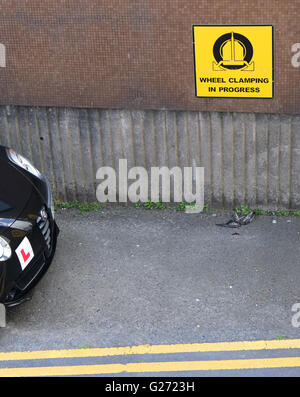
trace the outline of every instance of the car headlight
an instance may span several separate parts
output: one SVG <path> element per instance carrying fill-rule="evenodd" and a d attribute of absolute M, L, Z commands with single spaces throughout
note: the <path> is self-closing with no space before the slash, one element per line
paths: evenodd
<path fill-rule="evenodd" d="M 34 167 L 29 160 L 28 160 L 21 155 L 17 153 L 12 149 L 7 149 L 7 154 L 10 160 L 15 164 L 20 167 L 29 172 L 35 176 L 41 179 L 42 178 L 42 174 L 39 171 L 39 170 Z"/>
<path fill-rule="evenodd" d="M 6 240 L 0 236 L 0 261 L 4 261 L 8 260 L 11 256 L 12 252 L 10 246 Z"/>

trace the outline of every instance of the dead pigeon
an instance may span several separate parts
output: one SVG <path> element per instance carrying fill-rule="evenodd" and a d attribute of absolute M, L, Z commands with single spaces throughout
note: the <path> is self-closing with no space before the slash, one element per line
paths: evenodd
<path fill-rule="evenodd" d="M 233 214 L 232 218 L 227 222 L 222 224 L 215 224 L 218 226 L 232 228 L 238 228 L 242 226 L 242 225 L 246 225 L 252 222 L 255 216 L 255 213 L 252 211 L 248 214 L 245 216 L 239 217 L 236 211 Z"/>
<path fill-rule="evenodd" d="M 252 222 L 255 217 L 255 213 L 253 211 L 251 212 L 245 216 L 240 218 L 239 221 L 240 224 L 242 225 L 246 225 Z"/>

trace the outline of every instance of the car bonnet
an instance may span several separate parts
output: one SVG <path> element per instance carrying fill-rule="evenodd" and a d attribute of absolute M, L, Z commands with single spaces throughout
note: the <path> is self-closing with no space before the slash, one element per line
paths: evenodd
<path fill-rule="evenodd" d="M 18 217 L 22 212 L 30 197 L 34 188 L 30 181 L 17 169 L 17 167 L 10 163 L 9 159 L 0 158 L 0 176 L 1 180 L 0 185 L 0 228 L 2 229 L 10 226 Z"/>

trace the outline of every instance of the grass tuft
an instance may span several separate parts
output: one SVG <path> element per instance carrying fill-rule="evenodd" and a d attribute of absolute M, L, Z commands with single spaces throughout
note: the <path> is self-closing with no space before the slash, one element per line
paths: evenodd
<path fill-rule="evenodd" d="M 64 209 L 76 209 L 80 211 L 82 213 L 92 211 L 98 211 L 100 207 L 99 203 L 85 203 L 87 202 L 81 203 L 76 200 L 72 202 L 65 202 L 58 200 L 56 200 L 55 203 L 55 210 Z"/>

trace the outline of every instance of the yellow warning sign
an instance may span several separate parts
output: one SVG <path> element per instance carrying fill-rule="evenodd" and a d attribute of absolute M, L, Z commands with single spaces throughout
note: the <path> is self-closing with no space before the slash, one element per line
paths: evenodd
<path fill-rule="evenodd" d="M 196 92 L 196 97 L 234 97 L 257 98 L 273 98 L 274 77 L 273 58 L 273 27 L 269 25 L 247 26 L 241 25 L 223 26 L 193 25 Z"/>

